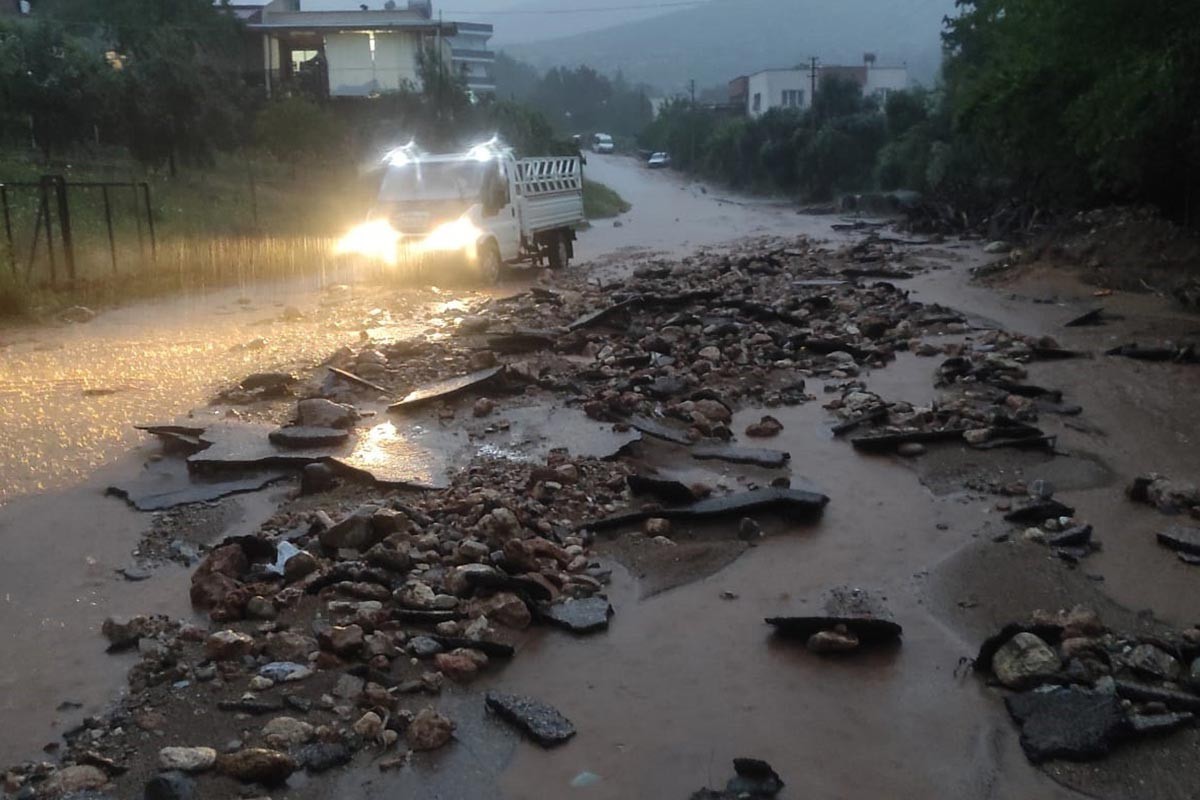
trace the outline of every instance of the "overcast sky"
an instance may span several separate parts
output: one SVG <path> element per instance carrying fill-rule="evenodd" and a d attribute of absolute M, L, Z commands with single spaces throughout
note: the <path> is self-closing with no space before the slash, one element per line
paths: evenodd
<path fill-rule="evenodd" d="M 675 11 L 686 6 L 675 6 L 682 0 L 442 0 L 434 0 L 435 13 L 440 11 L 446 18 L 490 22 L 495 26 L 495 44 L 525 42 L 580 33 Z"/>

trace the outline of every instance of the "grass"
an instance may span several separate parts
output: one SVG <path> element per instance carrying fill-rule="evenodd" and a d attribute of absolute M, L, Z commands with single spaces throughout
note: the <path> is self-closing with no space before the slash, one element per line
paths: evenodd
<path fill-rule="evenodd" d="M 583 187 L 584 212 L 587 219 L 605 219 L 615 217 L 630 210 L 632 206 L 615 191 L 604 184 L 595 181 L 585 180 Z"/>
<path fill-rule="evenodd" d="M 63 175 L 69 181 L 148 181 L 157 246 L 152 249 L 145 218 L 145 200 L 128 189 L 111 189 L 109 197 L 115 243 L 115 257 L 109 246 L 102 191 L 75 187 L 69 191 L 77 279 L 68 285 L 62 251 L 56 252 L 56 278 L 54 282 L 43 233 L 34 261 L 30 261 L 39 194 L 36 189 L 8 189 L 17 263 L 15 278 L 2 227 L 0 239 L 0 318 L 52 312 L 59 307 L 77 303 L 102 305 L 175 291 L 228 285 L 256 278 L 281 278 L 321 271 L 330 265 L 330 244 L 349 227 L 362 219 L 376 188 L 372 180 L 360 178 L 353 170 L 309 165 L 297 170 L 266 159 L 223 158 L 209 168 L 183 170 L 176 178 L 145 172 L 120 154 L 99 152 L 65 163 L 42 165 L 19 153 L 0 153 L 0 182 L 35 182 L 43 174 Z"/>

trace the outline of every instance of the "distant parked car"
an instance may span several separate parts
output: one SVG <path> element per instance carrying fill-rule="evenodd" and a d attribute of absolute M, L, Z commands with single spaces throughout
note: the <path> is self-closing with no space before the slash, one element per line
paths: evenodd
<path fill-rule="evenodd" d="M 604 133 L 595 133 L 592 138 L 592 149 L 595 153 L 606 154 L 614 153 L 615 146 L 611 136 Z"/>
<path fill-rule="evenodd" d="M 671 163 L 671 158 L 668 153 L 662 152 L 655 152 L 650 157 L 647 162 L 648 167 L 652 169 L 659 169 L 669 167 Z"/>

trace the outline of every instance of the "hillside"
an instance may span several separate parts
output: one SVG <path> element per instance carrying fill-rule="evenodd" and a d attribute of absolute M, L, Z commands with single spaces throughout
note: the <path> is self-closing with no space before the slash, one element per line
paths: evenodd
<path fill-rule="evenodd" d="M 877 53 L 880 65 L 907 63 L 915 79 L 928 83 L 935 77 L 940 61 L 940 31 L 943 18 L 954 11 L 954 0 L 838 0 L 714 0 L 707 4 L 609 28 L 546 41 L 504 47 L 511 55 L 541 68 L 586 64 L 608 73 L 621 69 L 630 80 L 646 83 L 669 95 L 683 90 L 693 77 L 699 86 L 721 85 L 735 76 L 765 68 L 794 66 L 815 55 L 825 64 L 858 64 L 866 51 Z"/>

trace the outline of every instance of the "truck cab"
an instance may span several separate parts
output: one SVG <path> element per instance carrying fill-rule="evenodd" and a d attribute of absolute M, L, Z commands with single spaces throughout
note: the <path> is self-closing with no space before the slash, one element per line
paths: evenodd
<path fill-rule="evenodd" d="M 470 269 L 485 283 L 497 282 L 502 264 L 530 263 L 562 268 L 573 255 L 576 226 L 583 221 L 581 166 L 578 157 L 515 159 L 512 150 L 492 140 L 462 153 L 429 155 L 410 145 L 388 153 L 378 197 L 367 223 L 348 234 L 340 250 L 375 255 L 394 262 L 418 260 L 429 266 Z M 357 231 L 363 242 L 351 242 Z"/>

